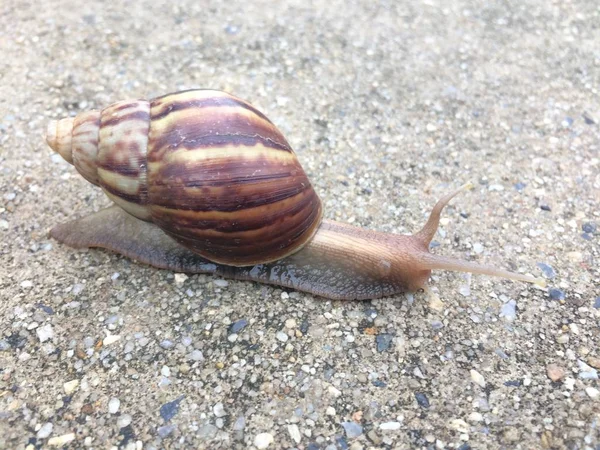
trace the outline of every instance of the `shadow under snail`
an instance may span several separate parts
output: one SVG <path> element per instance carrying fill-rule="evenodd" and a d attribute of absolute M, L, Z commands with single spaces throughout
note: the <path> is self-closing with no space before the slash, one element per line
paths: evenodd
<path fill-rule="evenodd" d="M 377 232 L 324 219 L 321 202 L 286 139 L 267 117 L 248 103 L 224 92 L 212 90 L 190 90 L 169 94 L 149 101 L 137 100 L 117 102 L 100 111 L 91 111 L 49 123 L 45 140 L 88 181 L 101 187 L 116 205 L 81 219 L 56 226 L 50 232 L 54 238 L 74 248 L 102 247 L 150 265 L 179 272 L 215 274 L 234 279 L 249 280 L 291 288 L 332 299 L 371 299 L 419 289 L 424 286 L 434 268 L 485 274 L 541 284 L 541 279 L 430 253 L 429 244 L 437 230 L 442 209 L 466 186 L 439 199 L 423 229 L 411 236 Z"/>

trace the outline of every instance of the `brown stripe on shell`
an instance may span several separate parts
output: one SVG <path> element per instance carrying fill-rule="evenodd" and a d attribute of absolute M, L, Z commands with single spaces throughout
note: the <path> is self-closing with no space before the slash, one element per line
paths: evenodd
<path fill-rule="evenodd" d="M 99 182 L 105 191 L 134 205 L 147 205 L 147 166 L 146 155 L 150 122 L 150 106 L 148 101 L 126 101 L 113 104 L 102 111 L 99 138 L 99 149 L 97 165 L 99 169 Z M 144 217 L 140 217 L 140 206 L 128 209 L 121 205 L 129 212 L 143 219 L 147 219 L 147 212 L 142 212 Z M 132 192 L 124 190 L 125 185 L 130 188 L 132 185 L 137 186 L 136 192 Z"/>
<path fill-rule="evenodd" d="M 74 120 L 72 142 L 72 151 L 73 163 L 77 170 L 86 180 L 95 185 L 99 185 L 97 170 L 98 138 L 100 123 L 100 112 L 93 110 L 78 114 Z"/>
<path fill-rule="evenodd" d="M 298 214 L 281 217 L 273 223 L 249 232 L 228 233 L 226 234 L 214 232 L 203 233 L 197 230 L 192 233 L 186 229 L 163 228 L 170 235 L 185 246 L 212 261 L 237 266 L 242 266 L 273 261 L 280 259 L 297 251 L 310 240 L 320 222 L 322 211 L 315 194 L 312 191 L 306 202 L 306 207 L 301 209 Z M 315 199 L 318 206 L 314 207 Z M 154 213 L 152 217 L 156 220 Z"/>

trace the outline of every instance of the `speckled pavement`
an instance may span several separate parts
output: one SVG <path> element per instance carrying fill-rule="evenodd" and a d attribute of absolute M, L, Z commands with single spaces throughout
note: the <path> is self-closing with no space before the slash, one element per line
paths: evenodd
<path fill-rule="evenodd" d="M 3 0 L 0 13 L 0 448 L 140 448 L 457 449 L 600 449 L 600 269 L 600 8 L 596 1 L 350 1 L 188 1 L 158 6 L 152 1 L 112 3 Z M 434 201 L 451 189 L 471 179 L 477 187 L 455 199 L 446 211 L 432 251 L 547 278 L 548 289 L 482 276 L 434 271 L 428 291 L 365 302 L 334 302 L 293 291 L 202 275 L 186 276 L 148 267 L 106 251 L 71 249 L 47 238 L 51 226 L 103 208 L 111 202 L 48 149 L 41 137 L 48 121 L 123 99 L 154 96 L 189 87 L 221 88 L 247 100 L 267 114 L 287 136 L 325 204 L 325 217 L 382 231 L 410 233 L 421 227 Z"/>

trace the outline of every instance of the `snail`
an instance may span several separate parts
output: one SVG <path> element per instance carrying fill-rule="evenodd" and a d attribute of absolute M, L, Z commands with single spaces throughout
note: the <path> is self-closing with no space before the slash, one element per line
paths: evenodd
<path fill-rule="evenodd" d="M 455 195 L 469 186 L 464 186 L 438 200 L 422 230 L 411 236 L 378 232 L 323 219 L 323 207 L 296 155 L 282 134 L 266 116 L 247 102 L 222 91 L 197 89 L 169 94 L 152 100 L 134 100 L 115 103 L 100 111 L 95 110 L 49 123 L 46 135 L 48 145 L 76 168 L 85 179 L 103 189 L 114 205 L 89 216 L 54 227 L 49 234 L 57 240 L 74 248 L 95 247 L 106 248 L 146 264 L 179 272 L 215 274 L 234 279 L 249 280 L 291 288 L 331 299 L 373 299 L 422 288 L 434 269 L 471 272 L 542 284 L 542 280 L 533 277 L 430 253 L 429 244 L 437 230 L 442 210 Z"/>

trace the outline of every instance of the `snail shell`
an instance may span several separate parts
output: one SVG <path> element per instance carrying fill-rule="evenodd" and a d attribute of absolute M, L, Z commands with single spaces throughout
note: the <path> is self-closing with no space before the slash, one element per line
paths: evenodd
<path fill-rule="evenodd" d="M 266 116 L 245 101 L 223 92 L 211 90 L 191 90 L 159 97 L 150 101 L 139 100 L 118 102 L 100 111 L 91 111 L 48 124 L 47 143 L 75 167 L 84 178 L 100 187 L 118 206 L 139 219 L 152 222 L 185 247 L 212 261 L 233 266 L 244 266 L 275 261 L 297 252 L 312 238 L 322 219 L 322 204 L 292 149 L 282 134 Z"/>

